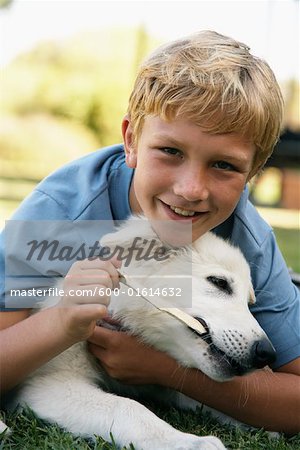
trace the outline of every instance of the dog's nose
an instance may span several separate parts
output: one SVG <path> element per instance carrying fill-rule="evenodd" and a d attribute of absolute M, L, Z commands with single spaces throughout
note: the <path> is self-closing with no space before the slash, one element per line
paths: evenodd
<path fill-rule="evenodd" d="M 256 341 L 253 345 L 251 350 L 253 367 L 258 368 L 262 368 L 267 365 L 271 364 L 275 361 L 276 357 L 276 352 L 270 341 L 267 339 L 261 339 L 263 340 Z"/>

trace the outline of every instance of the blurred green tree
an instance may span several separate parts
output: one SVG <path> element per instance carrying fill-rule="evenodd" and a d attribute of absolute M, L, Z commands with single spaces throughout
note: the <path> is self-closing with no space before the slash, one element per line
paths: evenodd
<path fill-rule="evenodd" d="M 135 29 L 116 29 L 82 33 L 64 41 L 42 42 L 29 52 L 20 55 L 2 71 L 1 86 L 1 102 L 0 111 L 2 118 L 0 129 L 0 177 L 13 176 L 14 168 L 18 167 L 18 172 L 15 176 L 40 178 L 44 176 L 46 171 L 52 170 L 63 163 L 100 146 L 120 142 L 121 138 L 120 126 L 122 118 L 126 111 L 128 99 L 138 64 L 144 55 L 157 43 L 150 39 L 143 27 Z"/>
<path fill-rule="evenodd" d="M 91 130 L 101 144 L 105 145 L 120 140 L 120 123 L 122 116 L 126 111 L 128 98 L 137 64 L 148 50 L 148 37 L 143 27 L 136 30 L 118 30 L 83 33 L 65 42 L 43 42 L 30 52 L 20 56 L 9 66 L 5 70 L 2 85 L 2 110 L 22 116 L 41 112 L 79 122 Z"/>
<path fill-rule="evenodd" d="M 8 8 L 8 7 L 12 4 L 13 0 L 0 0 L 0 9 Z"/>

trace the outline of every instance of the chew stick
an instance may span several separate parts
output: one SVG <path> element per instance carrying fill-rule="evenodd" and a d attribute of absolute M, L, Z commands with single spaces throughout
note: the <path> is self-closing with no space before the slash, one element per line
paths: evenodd
<path fill-rule="evenodd" d="M 119 272 L 120 282 L 134 290 L 138 295 L 157 309 L 170 315 L 183 323 L 198 334 L 201 335 L 207 334 L 207 330 L 197 319 L 178 308 L 165 308 L 157 306 L 147 298 L 139 293 L 138 293 L 136 289 L 128 283 L 124 275 Z"/>

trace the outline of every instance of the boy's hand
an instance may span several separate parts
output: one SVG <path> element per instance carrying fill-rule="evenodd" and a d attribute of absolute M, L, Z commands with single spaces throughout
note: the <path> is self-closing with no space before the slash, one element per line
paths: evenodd
<path fill-rule="evenodd" d="M 114 331 L 102 327 L 96 326 L 94 331 L 88 339 L 89 343 L 88 347 L 90 351 L 100 362 L 103 367 L 110 376 L 128 384 L 158 384 L 167 386 L 174 375 L 179 370 L 179 366 L 178 362 L 165 353 L 159 351 L 140 342 L 137 337 L 128 334 L 124 332 Z"/>
<path fill-rule="evenodd" d="M 62 324 L 67 335 L 72 338 L 76 342 L 87 339 L 93 332 L 97 321 L 106 317 L 108 313 L 106 308 L 110 301 L 110 290 L 119 287 L 119 277 L 117 269 L 121 265 L 119 261 L 113 259 L 109 261 L 103 261 L 98 259 L 92 260 L 86 259 L 73 264 L 66 276 L 63 284 L 64 296 L 57 306 L 60 307 Z"/>

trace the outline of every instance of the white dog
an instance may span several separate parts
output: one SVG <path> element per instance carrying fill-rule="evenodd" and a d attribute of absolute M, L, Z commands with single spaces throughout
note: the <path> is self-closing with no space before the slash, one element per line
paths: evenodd
<path fill-rule="evenodd" d="M 234 376 L 246 374 L 271 362 L 274 358 L 274 350 L 267 337 L 249 311 L 248 303 L 254 301 L 249 268 L 241 252 L 213 234 L 208 232 L 190 246 L 175 250 L 170 248 L 159 254 L 163 244 L 146 221 L 138 218 L 132 226 L 132 220 L 125 224 L 117 233 L 107 235 L 102 242 L 111 248 L 117 244 L 126 249 L 130 248 L 136 236 L 142 237 L 135 246 L 130 264 L 123 264 L 121 271 L 127 284 L 116 295 L 112 295 L 110 306 L 113 317 L 119 321 L 127 332 L 137 335 L 142 341 L 171 355 L 183 366 L 197 368 L 213 379 L 221 382 Z M 133 443 L 137 450 L 160 450 L 225 449 L 220 440 L 212 436 L 200 437 L 178 431 L 159 418 L 137 401 L 126 397 L 140 398 L 145 392 L 153 398 L 163 399 L 185 408 L 194 407 L 195 402 L 176 392 L 157 387 L 145 386 L 127 386 L 109 377 L 87 351 L 85 343 L 78 343 L 56 357 L 27 378 L 19 390 L 14 404 L 27 405 L 40 417 L 57 424 L 76 435 L 91 437 L 98 434 L 110 442 L 112 436 L 119 447 Z M 176 293 L 185 288 L 180 276 L 186 267 L 192 268 L 190 283 L 191 289 L 184 312 L 192 316 L 190 320 L 173 307 L 178 307 Z M 151 242 L 151 254 L 147 261 L 140 261 L 141 250 Z M 195 325 L 193 318 L 199 320 L 199 330 Z M 163 253 L 166 257 L 159 259 L 154 256 Z M 179 287 L 174 287 L 178 280 Z"/>

